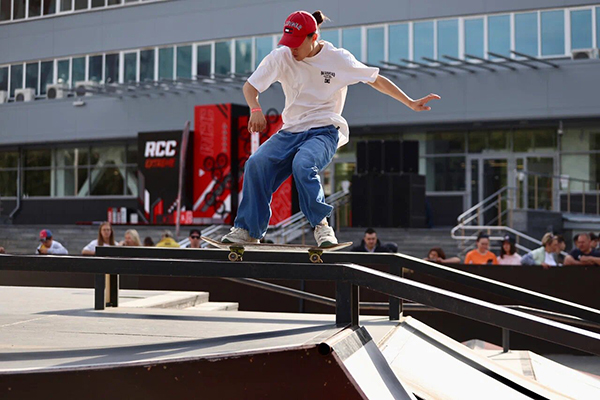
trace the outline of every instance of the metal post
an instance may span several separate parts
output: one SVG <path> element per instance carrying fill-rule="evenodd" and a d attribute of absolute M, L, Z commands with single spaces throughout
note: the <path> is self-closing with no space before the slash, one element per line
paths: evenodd
<path fill-rule="evenodd" d="M 403 302 L 400 298 L 389 296 L 389 320 L 399 320 L 402 312 L 402 306 Z M 404 277 L 404 269 L 401 267 L 393 264 L 390 268 L 390 274 L 399 276 Z"/>
<path fill-rule="evenodd" d="M 534 200 L 535 208 L 537 211 L 538 207 L 538 177 L 537 174 L 534 178 Z"/>
<path fill-rule="evenodd" d="M 502 342 L 503 352 L 506 353 L 510 351 L 510 332 L 508 329 L 502 328 Z"/>
<path fill-rule="evenodd" d="M 501 195 L 499 192 L 498 197 L 498 226 L 500 226 L 502 225 L 501 216 L 502 211 L 501 200 Z"/>
<path fill-rule="evenodd" d="M 358 326 L 359 320 L 359 301 L 358 286 L 354 285 L 350 282 L 346 281 L 336 281 L 336 324 L 345 326 L 347 325 Z"/>
<path fill-rule="evenodd" d="M 108 279 L 108 294 L 107 305 L 111 307 L 118 307 L 119 299 L 119 275 L 107 275 Z"/>
<path fill-rule="evenodd" d="M 585 205 L 586 201 L 585 196 L 585 183 L 586 182 L 582 181 L 582 213 L 585 214 L 585 209 L 586 209 Z"/>
<path fill-rule="evenodd" d="M 106 305 L 106 298 L 105 293 L 106 283 L 106 279 L 104 274 L 96 274 L 95 277 L 95 310 L 104 310 Z"/>

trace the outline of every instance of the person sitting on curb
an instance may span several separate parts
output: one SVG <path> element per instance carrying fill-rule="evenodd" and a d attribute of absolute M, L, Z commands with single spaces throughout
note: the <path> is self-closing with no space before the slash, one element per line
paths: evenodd
<path fill-rule="evenodd" d="M 516 252 L 515 240 L 509 235 L 505 235 L 502 242 L 501 246 L 500 256 L 498 259 L 499 265 L 521 265 L 521 261 L 522 257 Z"/>
<path fill-rule="evenodd" d="M 162 233 L 161 239 L 156 245 L 156 247 L 180 248 L 180 245 L 174 240 L 172 232 L 168 230 L 167 230 Z"/>
<path fill-rule="evenodd" d="M 459 264 L 462 260 L 458 257 L 446 258 L 446 255 L 442 248 L 438 247 L 434 247 L 429 250 L 428 255 L 424 260 L 430 261 L 442 264 Z"/>
<path fill-rule="evenodd" d="M 351 248 L 352 252 L 387 253 L 392 252 L 389 245 L 382 245 L 378 238 L 375 230 L 369 227 L 365 232 L 362 240 L 360 244 Z"/>
<path fill-rule="evenodd" d="M 53 240 L 51 231 L 47 229 L 42 229 L 39 234 L 40 245 L 36 249 L 37 254 L 46 254 L 55 255 L 59 254 L 62 255 L 69 254 L 67 250 L 62 244 L 57 241 Z"/>
<path fill-rule="evenodd" d="M 558 266 L 557 256 L 558 250 L 558 239 L 551 233 L 546 233 L 542 239 L 542 247 L 536 249 L 528 253 L 522 258 L 521 263 L 523 265 L 541 265 L 545 269 Z"/>
<path fill-rule="evenodd" d="M 465 264 L 477 264 L 482 265 L 491 264 L 498 265 L 498 261 L 496 255 L 489 250 L 489 235 L 484 233 L 480 233 L 477 237 L 476 244 L 477 248 L 467 253 L 465 260 Z"/>
<path fill-rule="evenodd" d="M 599 252 L 591 247 L 591 242 L 590 235 L 586 233 L 582 233 L 578 235 L 577 242 L 577 248 L 571 251 L 571 252 L 565 259 L 564 265 L 600 265 L 600 252 Z"/>

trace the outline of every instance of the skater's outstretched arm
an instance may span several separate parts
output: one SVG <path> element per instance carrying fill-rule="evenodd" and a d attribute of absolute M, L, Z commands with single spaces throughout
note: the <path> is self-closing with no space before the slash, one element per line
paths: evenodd
<path fill-rule="evenodd" d="M 249 119 L 248 126 L 248 132 L 260 132 L 264 130 L 266 126 L 266 120 L 259 103 L 258 98 L 259 93 L 257 89 L 248 82 L 246 82 L 243 87 L 243 93 L 247 103 L 251 110 L 255 110 L 251 114 Z"/>
<path fill-rule="evenodd" d="M 436 94 L 430 94 L 420 99 L 414 100 L 409 97 L 397 86 L 387 78 L 379 74 L 373 83 L 367 83 L 371 86 L 381 92 L 401 102 L 414 111 L 427 111 L 431 110 L 431 107 L 425 105 L 431 100 L 442 98 Z"/>

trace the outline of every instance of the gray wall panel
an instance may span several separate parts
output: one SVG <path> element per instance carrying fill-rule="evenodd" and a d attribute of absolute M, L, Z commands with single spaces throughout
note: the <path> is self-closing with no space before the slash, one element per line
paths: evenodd
<path fill-rule="evenodd" d="M 540 71 L 521 68 L 517 71 L 480 72 L 476 74 L 461 73 L 451 76 L 440 74 L 435 77 L 404 78 L 394 80 L 410 96 L 416 99 L 434 91 L 442 96 L 442 100 L 432 102 L 433 111 L 416 113 L 396 101 L 363 84 L 354 85 L 350 88 L 343 114 L 352 126 L 394 126 L 424 124 L 437 124 L 439 128 L 448 123 L 471 123 L 475 121 L 507 120 L 512 121 L 560 118 L 600 118 L 600 100 L 589 83 L 600 81 L 600 60 L 560 62 L 561 68 L 541 67 Z M 82 98 L 87 104 L 82 107 L 73 107 L 73 100 L 40 100 L 33 103 L 11 103 L 0 106 L 0 145 L 62 141 L 98 140 L 123 137 L 134 138 L 138 132 L 180 129 L 186 120 L 193 121 L 193 107 L 198 104 L 231 103 L 245 104 L 241 88 L 207 93 L 186 94 L 118 99 L 95 96 Z M 275 85 L 259 97 L 264 110 L 274 107 L 281 112 L 284 102 L 280 85 Z"/>
<path fill-rule="evenodd" d="M 282 22 L 289 13 L 297 9 L 321 9 L 334 20 L 323 27 L 334 27 L 363 24 L 509 11 L 596 4 L 598 0 L 508 0 L 504 1 L 452 0 L 412 0 L 408 1 L 386 0 L 367 2 L 359 0 L 301 1 L 272 2 L 266 0 L 249 4 L 242 0 L 234 0 L 211 2 L 192 0 L 174 0 L 164 2 L 128 7 L 120 7 L 104 10 L 0 25 L 0 64 L 12 62 L 159 45 L 281 32 Z"/>

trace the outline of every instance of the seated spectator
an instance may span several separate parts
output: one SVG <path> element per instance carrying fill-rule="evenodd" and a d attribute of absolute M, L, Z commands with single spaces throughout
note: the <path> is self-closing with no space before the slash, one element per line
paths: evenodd
<path fill-rule="evenodd" d="M 0 254 L 6 254 L 6 252 L 4 248 L 5 247 L 1 247 L 0 245 Z"/>
<path fill-rule="evenodd" d="M 178 243 L 174 240 L 173 235 L 171 231 L 165 230 L 162 235 L 161 239 L 156 245 L 156 247 L 163 247 L 178 248 L 180 247 Z"/>
<path fill-rule="evenodd" d="M 369 227 L 365 232 L 362 240 L 360 244 L 351 248 L 351 252 L 384 252 L 386 253 L 391 252 L 390 245 L 385 245 L 387 246 L 382 245 L 378 238 L 375 230 Z M 396 250 L 397 252 L 397 245 Z"/>
<path fill-rule="evenodd" d="M 201 245 L 201 232 L 199 229 L 193 228 L 195 229 L 191 229 L 189 235 L 189 239 L 190 243 L 185 247 L 187 248 L 201 248 L 200 243 Z"/>
<path fill-rule="evenodd" d="M 571 252 L 565 259 L 564 265 L 600 265 L 600 253 L 596 250 L 592 249 L 590 236 L 586 233 L 578 234 L 577 244 L 577 248 L 571 251 Z"/>
<path fill-rule="evenodd" d="M 145 237 L 143 245 L 147 247 L 154 247 L 155 245 L 151 237 Z"/>
<path fill-rule="evenodd" d="M 140 238 L 138 232 L 134 229 L 130 229 L 125 232 L 124 236 L 124 240 L 119 243 L 120 246 L 141 246 L 141 243 Z"/>
<path fill-rule="evenodd" d="M 590 244 L 591 248 L 594 250 L 598 248 L 599 237 L 594 233 L 592 232 L 589 233 L 591 243 Z"/>
<path fill-rule="evenodd" d="M 82 251 L 82 255 L 95 255 L 96 247 L 109 246 L 115 246 L 114 233 L 112 226 L 109 222 L 103 222 L 100 226 L 98 231 L 98 235 L 97 239 L 92 240 L 89 244 L 84 247 Z"/>
<path fill-rule="evenodd" d="M 566 242 L 563 236 L 561 235 L 557 235 L 556 237 L 558 245 L 557 260 L 557 261 L 559 265 L 563 265 L 564 263 L 565 257 L 564 253 L 566 248 Z"/>
<path fill-rule="evenodd" d="M 558 249 L 558 238 L 551 233 L 546 233 L 542 239 L 542 247 L 534 250 L 528 253 L 522 258 L 521 263 L 523 265 L 541 265 L 546 269 L 557 266 L 559 265 L 557 257 Z"/>
<path fill-rule="evenodd" d="M 465 264 L 481 264 L 479 265 L 493 264 L 497 265 L 498 261 L 496 255 L 489 250 L 489 235 L 484 233 L 480 233 L 477 238 L 476 244 L 477 248 L 469 252 L 468 252 L 465 258 Z"/>
<path fill-rule="evenodd" d="M 455 257 L 447 258 L 443 249 L 438 247 L 434 247 L 429 250 L 428 255 L 425 260 L 434 262 L 442 264 L 457 264 L 461 262 L 460 257 Z"/>
<path fill-rule="evenodd" d="M 497 262 L 501 265 L 521 265 L 521 256 L 516 252 L 516 248 L 514 239 L 509 235 L 505 235 L 503 239 L 500 255 Z"/>
<path fill-rule="evenodd" d="M 53 255 L 60 254 L 64 255 L 68 253 L 67 249 L 60 243 L 52 238 L 52 232 L 47 229 L 42 229 L 39 234 L 40 245 L 36 249 L 37 254 L 48 254 Z"/>

